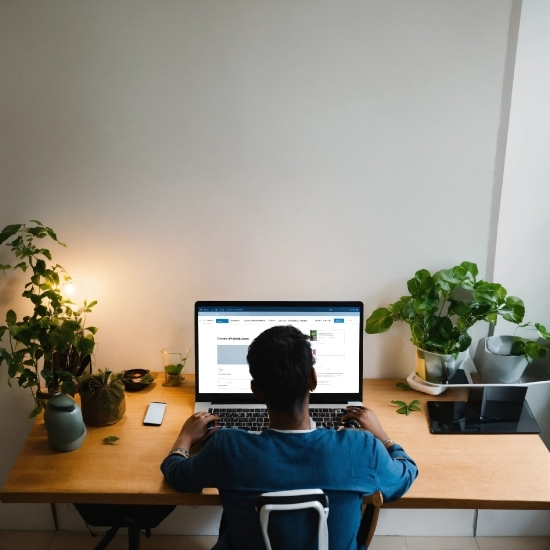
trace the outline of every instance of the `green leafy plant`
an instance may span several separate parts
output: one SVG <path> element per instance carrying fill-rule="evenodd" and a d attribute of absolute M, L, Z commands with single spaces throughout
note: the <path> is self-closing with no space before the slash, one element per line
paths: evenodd
<path fill-rule="evenodd" d="M 153 382 L 154 381 L 154 377 L 152 374 L 148 373 L 144 375 L 141 380 L 141 383 L 145 384 L 149 384 Z"/>
<path fill-rule="evenodd" d="M 392 400 L 391 403 L 399 406 L 399 408 L 395 411 L 399 414 L 403 414 L 410 415 L 414 411 L 421 411 L 420 404 L 420 400 L 415 400 L 411 401 L 408 405 L 404 402 L 399 400 Z"/>
<path fill-rule="evenodd" d="M 165 374 L 165 381 L 162 386 L 168 387 L 172 387 L 180 385 L 181 381 L 180 375 L 185 365 L 188 356 L 182 357 L 180 353 L 179 361 L 177 364 L 174 360 L 174 363 L 165 364 L 164 368 Z"/>
<path fill-rule="evenodd" d="M 120 440 L 119 439 L 119 437 L 115 436 L 108 436 L 103 439 L 104 444 L 110 445 L 114 445 L 116 441 Z"/>
<path fill-rule="evenodd" d="M 102 393 L 111 392 L 124 394 L 124 386 L 121 381 L 124 375 L 124 372 L 113 373 L 109 368 L 104 370 L 99 369 L 97 373 L 92 374 L 84 373 L 78 378 L 80 392 L 87 391 L 93 393 Z"/>
<path fill-rule="evenodd" d="M 403 390 L 412 390 L 412 389 L 408 384 L 401 382 L 397 382 L 396 385 L 399 388 Z"/>
<path fill-rule="evenodd" d="M 410 325 L 411 333 L 411 343 L 423 350 L 436 353 L 456 355 L 469 347 L 472 341 L 468 331 L 477 321 L 486 321 L 496 325 L 499 316 L 506 320 L 519 325 L 523 321 L 525 310 L 523 301 L 515 296 L 509 296 L 506 289 L 500 284 L 477 279 L 479 273 L 476 264 L 466 261 L 449 269 L 440 270 L 432 275 L 425 269 L 419 270 L 407 283 L 409 295 L 403 296 L 389 306 L 376 309 L 366 321 L 365 331 L 370 335 L 385 332 L 393 325 L 394 321 L 402 321 Z M 532 359 L 540 354 L 540 346 L 534 342 L 518 337 L 518 344 L 515 351 L 520 355 L 524 354 Z M 548 334 L 545 328 L 538 324 L 534 325 L 541 335 Z"/>
<path fill-rule="evenodd" d="M 532 362 L 536 358 L 545 356 L 547 349 L 546 347 L 532 340 L 522 337 L 514 335 L 514 342 L 513 342 L 510 355 L 518 356 L 523 355 L 527 358 L 528 362 Z M 526 323 L 520 325 L 516 328 L 527 328 L 531 330 L 536 330 L 538 335 L 543 339 L 550 340 L 550 334 L 544 326 L 538 323 Z"/>
<path fill-rule="evenodd" d="M 43 408 L 43 402 L 37 397 L 44 390 L 50 393 L 61 392 L 74 395 L 77 385 L 77 379 L 87 367 L 91 367 L 91 356 L 95 347 L 94 335 L 97 331 L 97 327 L 85 326 L 86 314 L 91 312 L 97 302 L 85 302 L 80 308 L 61 293 L 60 285 L 71 279 L 63 267 L 57 264 L 47 266 L 52 260 L 51 252 L 37 243 L 46 237 L 65 247 L 58 239 L 54 231 L 37 220 L 30 220 L 33 225 L 21 224 L 8 225 L 0 233 L 0 244 L 5 243 L 17 260 L 12 264 L 0 265 L 0 271 L 19 270 L 30 273 L 30 281 L 25 284 L 22 296 L 31 302 L 33 310 L 32 315 L 25 315 L 19 320 L 15 311 L 10 309 L 5 316 L 5 325 L 0 326 L 0 339 L 7 337 L 7 347 L 0 347 L 0 365 L 6 362 L 8 373 L 8 385 L 15 378 L 19 386 L 30 389 L 37 405 L 28 418 L 35 417 Z"/>
<path fill-rule="evenodd" d="M 165 366 L 164 369 L 167 374 L 174 375 L 179 375 L 181 372 L 184 366 L 182 363 L 178 363 L 180 364 L 170 364 Z"/>
<path fill-rule="evenodd" d="M 110 425 L 115 423 L 123 416 L 126 407 L 125 402 L 125 388 L 122 380 L 124 372 L 115 373 L 106 368 L 103 372 L 100 368 L 98 372 L 93 374 L 85 373 L 79 377 L 79 388 L 83 418 L 86 424 L 98 426 Z"/>

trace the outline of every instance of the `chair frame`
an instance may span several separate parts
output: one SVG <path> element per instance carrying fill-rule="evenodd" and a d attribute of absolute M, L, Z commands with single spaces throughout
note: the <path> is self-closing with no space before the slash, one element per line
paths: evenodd
<path fill-rule="evenodd" d="M 313 508 L 317 511 L 319 516 L 318 531 L 318 546 L 319 550 L 328 550 L 328 532 L 327 519 L 329 511 L 327 495 L 320 489 L 302 489 L 298 490 L 293 490 L 264 493 L 256 499 L 256 508 L 260 516 L 260 521 L 264 543 L 267 550 L 272 550 L 271 544 L 268 533 L 269 518 L 271 511 L 290 511 L 309 508 Z"/>
<path fill-rule="evenodd" d="M 383 494 L 379 491 L 364 498 L 364 507 L 363 514 L 357 536 L 358 545 L 363 545 L 367 549 L 368 549 L 374 535 L 376 528 L 380 512 L 380 509 L 383 504 Z"/>
<path fill-rule="evenodd" d="M 148 539 L 151 535 L 151 529 L 157 527 L 177 507 L 173 505 L 129 505 L 107 504 L 85 504 L 75 503 L 74 506 L 90 530 L 93 537 L 97 536 L 89 527 L 110 527 L 93 550 L 105 550 L 120 528 L 128 528 L 128 550 L 140 550 L 140 534 L 142 530 Z"/>
<path fill-rule="evenodd" d="M 319 550 L 328 549 L 328 532 L 327 519 L 329 510 L 328 505 L 328 496 L 320 489 L 308 489 L 304 490 L 294 490 L 265 493 L 256 499 L 256 508 L 259 513 L 262 533 L 266 550 L 272 550 L 268 534 L 269 515 L 271 511 L 295 510 L 309 508 L 316 509 L 319 515 Z M 358 547 L 363 546 L 366 550 L 371 543 L 375 532 L 383 499 L 382 493 L 379 491 L 364 498 L 363 514 L 357 536 Z"/>

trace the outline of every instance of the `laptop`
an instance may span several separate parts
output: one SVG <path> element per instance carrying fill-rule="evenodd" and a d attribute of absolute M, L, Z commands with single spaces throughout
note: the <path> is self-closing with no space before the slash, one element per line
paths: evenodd
<path fill-rule="evenodd" d="M 318 383 L 316 390 L 310 394 L 310 414 L 317 427 L 336 428 L 341 425 L 340 419 L 348 405 L 362 405 L 363 355 L 363 303 L 358 301 L 200 301 L 195 303 L 195 355 L 196 365 L 195 412 L 208 411 L 221 417 L 219 424 L 226 427 L 235 427 L 259 433 L 268 427 L 267 408 L 253 397 L 250 387 L 251 378 L 246 359 L 249 344 L 264 330 L 276 325 L 293 325 L 310 337 Z"/>

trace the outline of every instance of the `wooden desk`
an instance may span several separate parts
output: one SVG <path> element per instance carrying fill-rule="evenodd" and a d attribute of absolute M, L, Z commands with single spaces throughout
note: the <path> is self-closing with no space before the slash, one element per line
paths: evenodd
<path fill-rule="evenodd" d="M 68 453 L 58 453 L 49 448 L 42 417 L 38 418 L 0 494 L 0 501 L 7 503 L 65 503 L 70 502 L 93 503 L 202 505 L 220 505 L 216 489 L 207 489 L 202 494 L 178 493 L 164 482 L 159 466 L 170 449 L 185 419 L 191 415 L 194 401 L 194 376 L 188 376 L 186 381 L 178 388 L 163 388 L 159 380 L 143 391 L 126 394 L 127 408 L 125 417 L 113 426 L 101 428 L 90 427 L 82 448 Z M 433 435 L 429 433 L 425 401 L 432 397 L 412 391 L 403 391 L 395 387 L 395 380 L 364 380 L 364 403 L 375 410 L 389 435 L 403 446 L 419 466 L 420 475 L 408 493 L 396 502 L 384 506 L 394 508 L 529 509 L 550 509 L 550 454 L 537 435 Z M 161 427 L 145 427 L 141 423 L 149 401 L 165 401 L 169 404 Z M 396 414 L 391 399 L 421 400 L 422 411 L 406 416 Z M 446 400 L 466 400 L 466 389 L 453 389 L 436 398 Z M 103 444 L 103 439 L 111 434 L 121 438 L 112 446 Z"/>

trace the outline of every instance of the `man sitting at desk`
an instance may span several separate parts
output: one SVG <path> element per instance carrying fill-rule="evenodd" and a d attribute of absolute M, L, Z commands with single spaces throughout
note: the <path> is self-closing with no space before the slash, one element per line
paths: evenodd
<path fill-rule="evenodd" d="M 292 326 L 279 326 L 268 329 L 257 337 L 249 347 L 247 358 L 252 379 L 251 387 L 255 397 L 266 403 L 269 415 L 269 428 L 258 435 L 238 429 L 208 429 L 208 424 L 216 420 L 216 416 L 206 413 L 197 413 L 185 422 L 172 450 L 162 464 L 161 469 L 169 484 L 181 492 L 201 492 L 204 487 L 216 487 L 219 491 L 227 526 L 213 549 L 217 550 L 234 549 L 243 550 L 264 548 L 255 500 L 261 493 L 294 489 L 320 488 L 328 495 L 330 511 L 328 517 L 329 546 L 337 550 L 357 550 L 356 538 L 361 518 L 362 496 L 381 490 L 385 502 L 398 499 L 408 490 L 418 473 L 416 465 L 398 444 L 389 438 L 372 410 L 365 408 L 351 408 L 342 420 L 356 419 L 363 430 L 312 429 L 308 408 L 310 391 L 315 390 L 317 382 L 309 338 Z M 194 445 L 204 441 L 213 433 L 199 453 L 190 458 L 188 450 Z M 298 533 L 303 526 L 296 522 L 287 525 L 287 532 Z"/>

